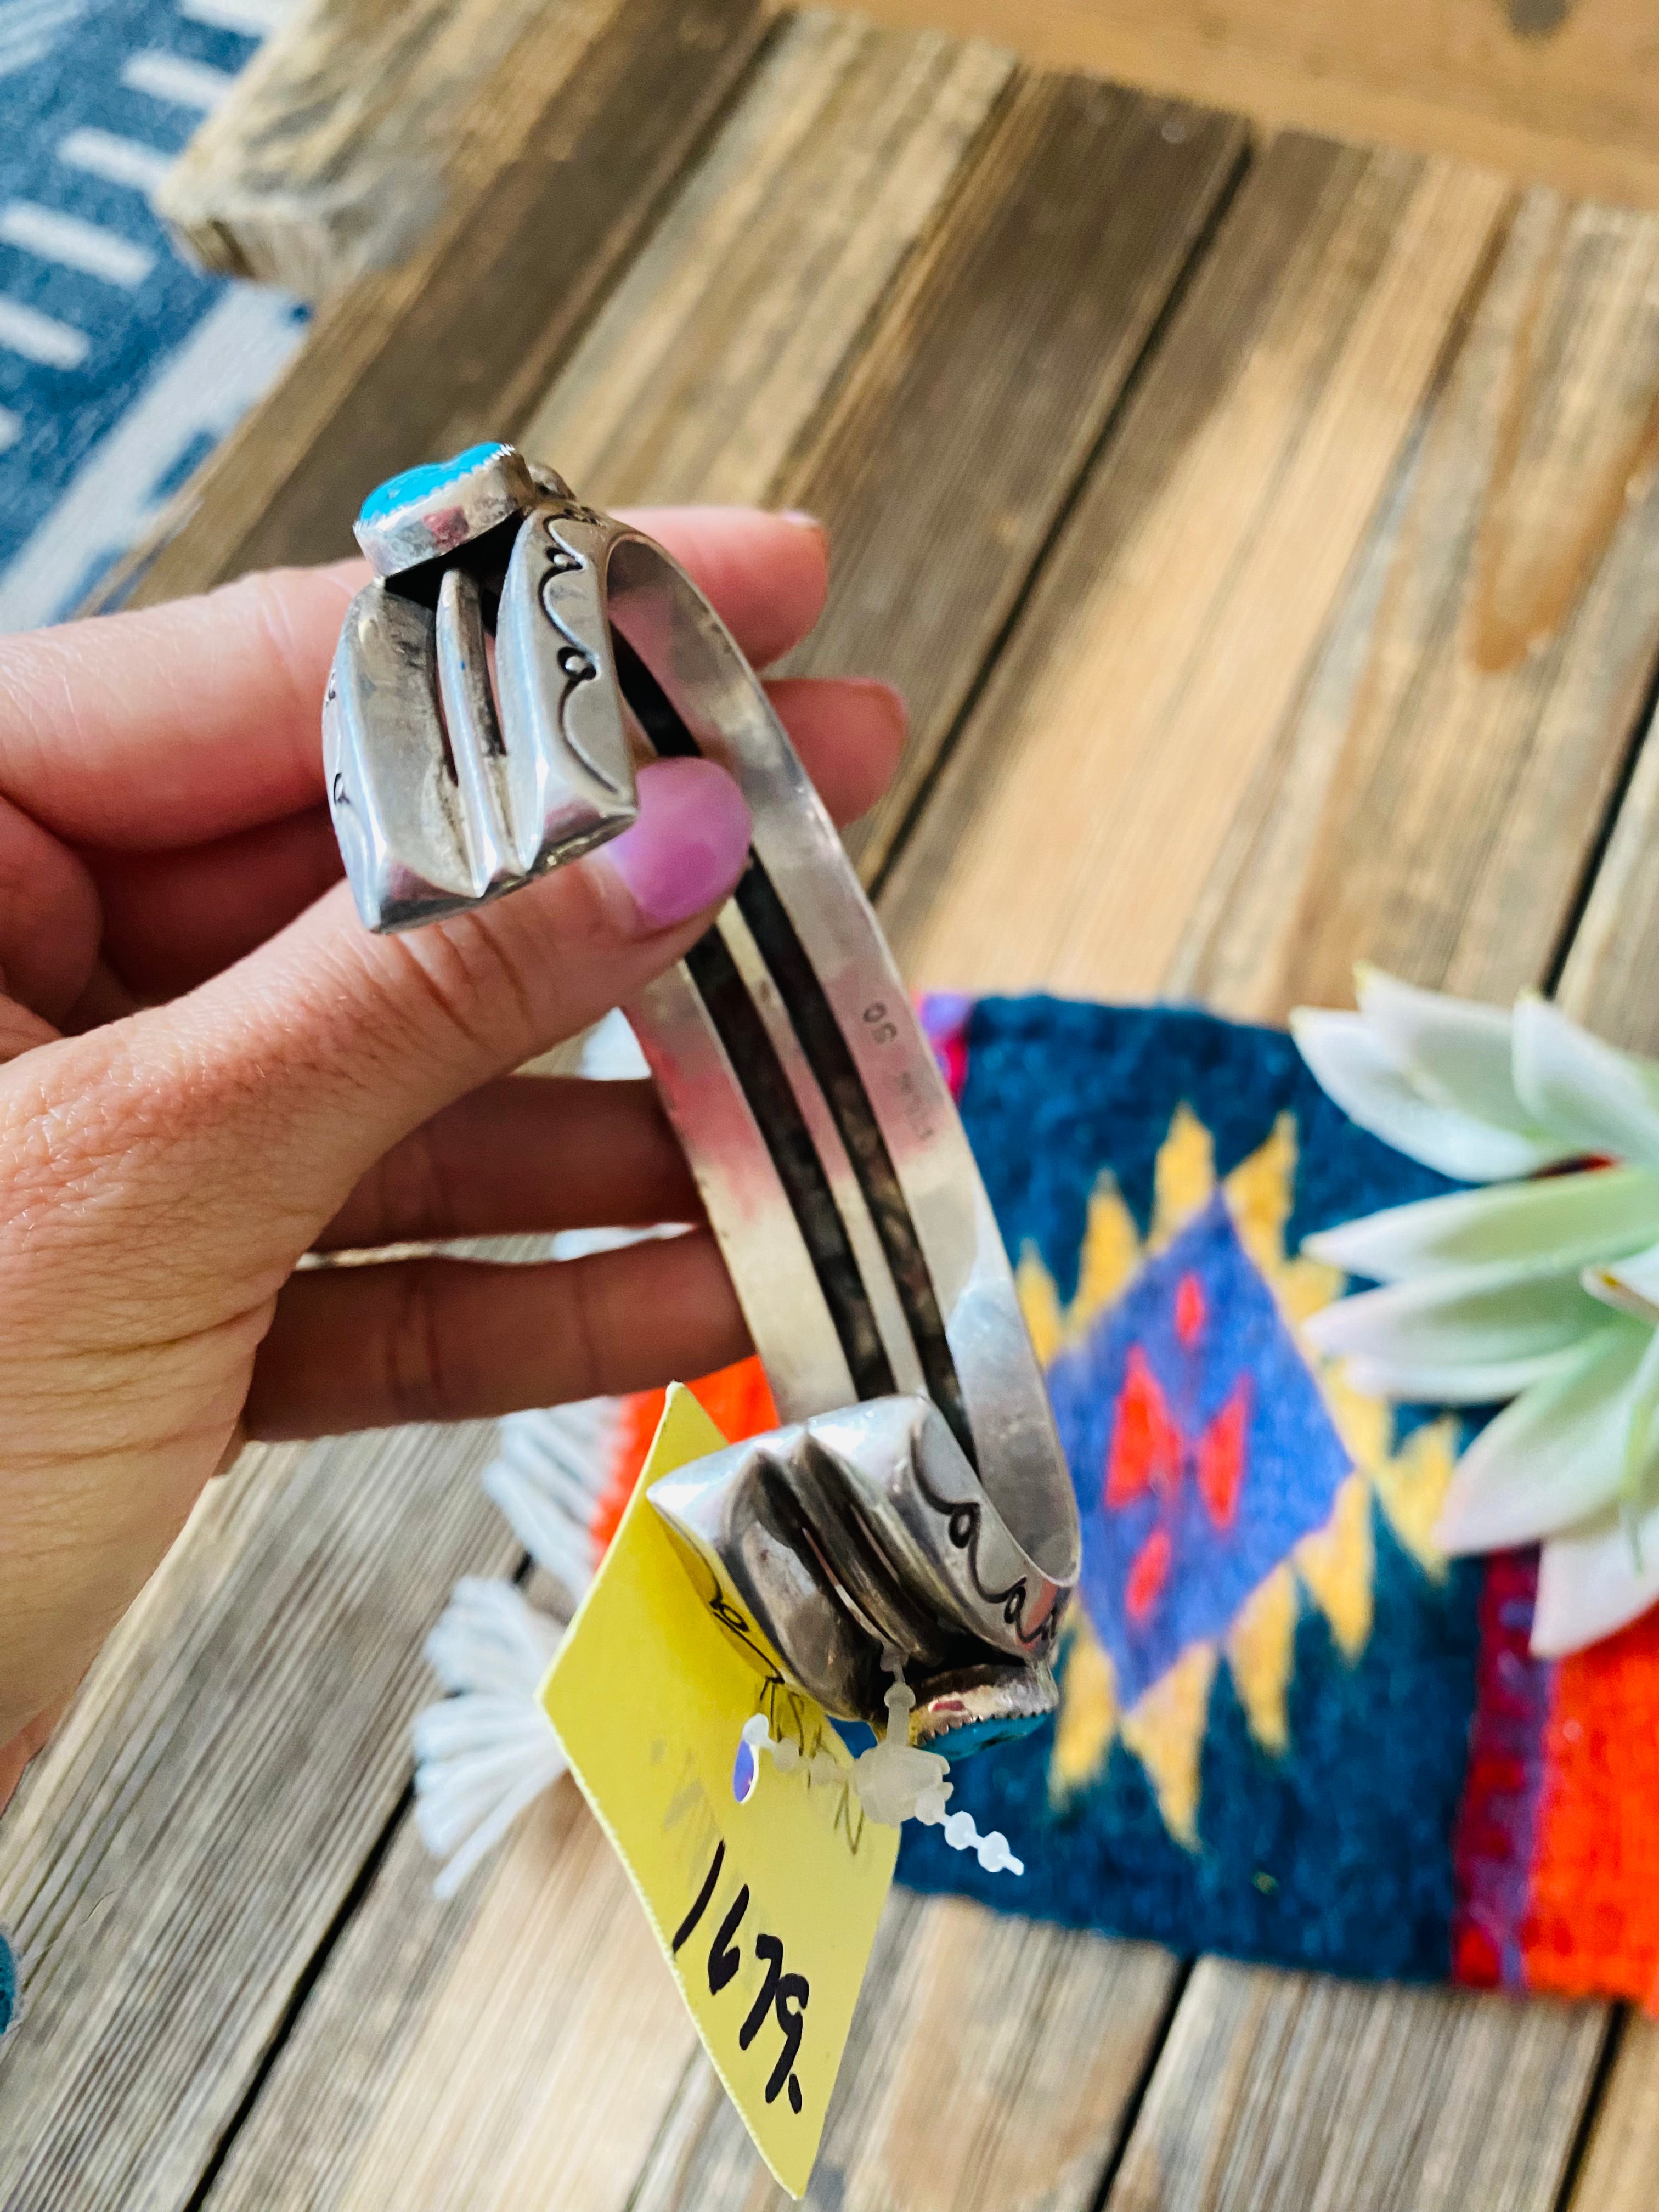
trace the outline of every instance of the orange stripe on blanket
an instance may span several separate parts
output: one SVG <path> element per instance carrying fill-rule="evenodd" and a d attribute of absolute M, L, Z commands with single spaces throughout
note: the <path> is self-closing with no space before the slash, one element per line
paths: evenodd
<path fill-rule="evenodd" d="M 596 1561 L 605 1553 L 635 1488 L 665 1405 L 666 1391 L 659 1389 L 635 1394 L 623 1400 L 612 1468 L 595 1509 L 592 1530 Z M 733 1443 L 779 1426 L 779 1417 L 759 1358 L 751 1358 L 693 1382 L 689 1387 L 722 1432 Z"/>
<path fill-rule="evenodd" d="M 1659 1612 L 1653 1612 L 1604 1643 L 1559 1662 L 1544 1745 L 1547 1764 L 1528 1911 L 1522 1930 L 1524 1975 L 1528 1988 L 1565 1995 L 1618 1994 L 1653 2005 L 1659 1973 Z"/>

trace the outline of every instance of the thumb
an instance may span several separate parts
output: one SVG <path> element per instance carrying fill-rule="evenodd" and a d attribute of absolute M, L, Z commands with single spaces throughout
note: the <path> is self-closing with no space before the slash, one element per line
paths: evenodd
<path fill-rule="evenodd" d="M 624 834 L 581 860 L 486 907 L 392 938 L 364 929 L 341 884 L 252 955 L 187 995 L 125 1024 L 142 1033 L 137 1073 L 191 1099 L 184 1153 L 201 1155 L 187 1170 L 222 1189 L 228 1173 L 245 1200 L 259 1191 L 284 1214 L 299 1213 L 307 1243 L 380 1155 L 446 1104 L 576 1032 L 643 987 L 689 949 L 734 886 L 747 858 L 750 819 L 738 786 L 718 765 L 699 759 L 667 759 L 640 769 L 638 818 Z"/>

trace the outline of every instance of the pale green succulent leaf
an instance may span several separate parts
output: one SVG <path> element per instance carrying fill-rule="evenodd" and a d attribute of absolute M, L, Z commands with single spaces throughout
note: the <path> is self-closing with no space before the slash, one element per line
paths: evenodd
<path fill-rule="evenodd" d="M 1611 1169 L 1554 1176 L 1433 1199 L 1389 1209 L 1305 1238 L 1302 1251 L 1349 1274 L 1389 1283 L 1451 1269 L 1522 1263 L 1572 1272 L 1637 1252 L 1659 1237 L 1659 1176 L 1643 1170 Z"/>
<path fill-rule="evenodd" d="M 1538 1121 L 1579 1153 L 1602 1153 L 1632 1164 L 1659 1169 L 1659 1069 L 1591 1036 L 1548 1001 L 1530 994 L 1516 1003 L 1514 1033 L 1516 1085 L 1527 1108 Z"/>
<path fill-rule="evenodd" d="M 1504 1009 L 1411 985 L 1363 962 L 1354 970 L 1359 1012 L 1392 1062 L 1413 1079 L 1426 1097 L 1489 1124 L 1534 1139 L 1541 1134 L 1516 1090 L 1513 1071 L 1512 1015 Z"/>
<path fill-rule="evenodd" d="M 1444 1406 L 1487 1406 L 1508 1401 L 1538 1383 L 1550 1382 L 1571 1367 L 1580 1347 L 1576 1344 L 1556 1351 L 1482 1363 L 1440 1364 L 1431 1358 L 1375 1358 L 1360 1355 L 1346 1359 L 1343 1370 L 1351 1386 L 1364 1395 L 1401 1401 Z"/>
<path fill-rule="evenodd" d="M 1303 1332 L 1316 1352 L 1346 1359 L 1354 1386 L 1376 1395 L 1451 1404 L 1480 1404 L 1506 1398 L 1556 1373 L 1589 1335 L 1609 1326 L 1606 1309 L 1585 1294 L 1575 1276 L 1517 1265 L 1443 1272 L 1338 1300 L 1308 1318 Z"/>
<path fill-rule="evenodd" d="M 1483 1183 L 1525 1176 L 1571 1155 L 1549 1137 L 1502 1127 L 1426 1096 L 1408 1072 L 1395 1062 L 1362 1014 L 1300 1007 L 1291 1013 L 1291 1030 L 1302 1055 L 1321 1086 L 1352 1121 L 1396 1149 L 1457 1181 Z"/>
<path fill-rule="evenodd" d="M 1585 1648 L 1629 1624 L 1659 1599 L 1659 1507 L 1651 1508 L 1641 1519 L 1634 1541 L 1616 1504 L 1547 1540 L 1542 1547 L 1531 1640 L 1532 1651 L 1542 1656 L 1559 1656 Z"/>
<path fill-rule="evenodd" d="M 1581 1279 L 1589 1293 L 1623 1313 L 1659 1328 L 1659 1243 L 1632 1255 L 1614 1257 L 1586 1267 Z"/>
<path fill-rule="evenodd" d="M 1337 1300 L 1309 1317 L 1304 1326 L 1307 1339 L 1322 1353 L 1394 1360 L 1429 1360 L 1443 1367 L 1520 1360 L 1568 1348 L 1607 1323 L 1606 1310 L 1585 1293 L 1575 1275 L 1518 1266 L 1446 1271 Z"/>
<path fill-rule="evenodd" d="M 1607 1326 L 1582 1346 L 1559 1371 L 1526 1389 L 1476 1437 L 1458 1460 L 1435 1534 L 1435 1541 L 1449 1554 L 1477 1553 L 1517 1545 L 1553 1534 L 1603 1510 L 1621 1493 L 1634 1391 L 1652 1337 L 1639 1328 L 1610 1317 Z"/>
<path fill-rule="evenodd" d="M 1656 1413 L 1659 1413 L 1659 1334 L 1650 1328 L 1641 1364 L 1632 1382 L 1625 1443 L 1620 1498 L 1627 1533 L 1639 1557 L 1641 1522 L 1649 1510 L 1659 1503 L 1655 1478 L 1659 1474 L 1659 1452 L 1656 1449 Z"/>
<path fill-rule="evenodd" d="M 1612 1265 L 1593 1264 L 1582 1269 L 1580 1280 L 1587 1293 L 1613 1310 L 1650 1327 L 1659 1326 L 1659 1315 L 1648 1298 L 1632 1289 Z"/>

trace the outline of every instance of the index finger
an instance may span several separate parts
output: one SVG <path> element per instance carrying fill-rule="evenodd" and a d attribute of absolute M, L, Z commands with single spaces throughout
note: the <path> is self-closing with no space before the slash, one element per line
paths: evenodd
<path fill-rule="evenodd" d="M 252 574 L 203 597 L 15 637 L 0 645 L 0 791 L 48 830 L 74 843 L 128 850 L 200 844 L 314 807 L 324 796 L 319 720 L 327 672 L 347 603 L 368 574 L 361 562 Z M 764 665 L 805 635 L 820 612 L 828 583 L 824 539 L 816 524 L 746 508 L 650 510 L 637 518 L 687 568 L 723 615 L 751 660 Z"/>

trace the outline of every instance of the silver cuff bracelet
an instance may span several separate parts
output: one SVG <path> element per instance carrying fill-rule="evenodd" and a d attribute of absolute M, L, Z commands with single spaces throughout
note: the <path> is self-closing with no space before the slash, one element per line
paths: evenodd
<path fill-rule="evenodd" d="M 690 1164 L 786 1426 L 687 1467 L 650 1495 L 726 1624 L 836 1717 L 882 1723 L 892 1653 L 917 1694 L 913 1739 L 957 1755 L 1036 1722 L 1054 1705 L 1052 1644 L 1079 1561 L 1077 1510 L 1002 1243 L 956 1111 L 862 889 L 759 681 L 703 595 L 661 547 L 630 526 L 578 503 L 561 480 L 501 445 L 392 479 L 366 502 L 356 534 L 377 574 L 348 611 L 324 708 L 325 752 L 332 817 L 361 915 L 373 930 L 404 929 L 481 904 L 592 848 L 635 819 L 636 767 L 662 755 L 703 754 L 739 782 L 754 821 L 750 858 L 735 893 L 688 957 L 627 1009 Z"/>

